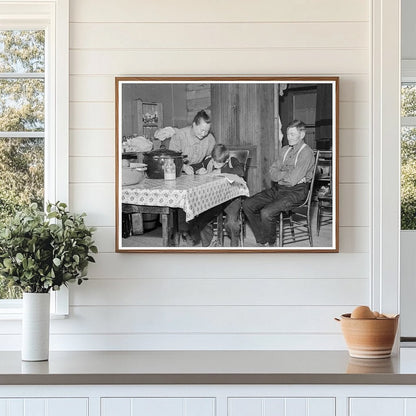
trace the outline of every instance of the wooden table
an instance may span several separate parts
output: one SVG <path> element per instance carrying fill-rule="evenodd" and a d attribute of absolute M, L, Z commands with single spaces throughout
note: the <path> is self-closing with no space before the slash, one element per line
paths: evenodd
<path fill-rule="evenodd" d="M 147 179 L 136 185 L 122 186 L 121 199 L 123 206 L 123 212 L 148 213 L 160 214 L 162 222 L 162 232 L 163 246 L 176 245 L 177 241 L 171 237 L 175 232 L 176 221 L 175 216 L 178 209 L 182 209 L 186 215 L 186 221 L 190 221 L 198 215 L 207 210 L 239 196 L 249 196 L 249 192 L 246 184 L 228 181 L 233 176 L 215 175 L 183 175 L 171 181 L 160 179 Z"/>
<path fill-rule="evenodd" d="M 167 247 L 172 245 L 177 246 L 178 244 L 178 236 L 176 235 L 177 225 L 177 210 L 166 206 L 164 207 L 139 205 L 123 204 L 122 209 L 123 213 L 132 214 L 156 214 L 160 215 L 162 227 L 162 246 Z M 143 234 L 143 223 L 141 220 L 141 230 L 136 231 L 136 234 Z"/>

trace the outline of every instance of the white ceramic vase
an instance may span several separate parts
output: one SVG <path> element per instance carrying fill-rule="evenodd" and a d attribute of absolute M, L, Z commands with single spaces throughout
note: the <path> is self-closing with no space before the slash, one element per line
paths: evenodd
<path fill-rule="evenodd" d="M 48 360 L 49 354 L 49 341 L 50 319 L 50 293 L 23 293 L 23 310 L 22 333 L 22 361 L 44 361 Z"/>

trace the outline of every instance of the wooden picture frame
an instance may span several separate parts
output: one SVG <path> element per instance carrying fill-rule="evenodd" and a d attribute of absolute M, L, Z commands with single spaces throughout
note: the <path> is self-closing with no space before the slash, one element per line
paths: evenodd
<path fill-rule="evenodd" d="M 339 77 L 270 77 L 115 77 L 116 203 L 116 252 L 212 253 L 339 252 L 338 224 L 339 164 L 338 136 L 339 124 Z M 294 206 L 270 213 L 253 207 L 253 199 L 247 200 L 265 189 L 272 189 L 280 199 L 281 192 L 301 189 L 303 193 Z M 287 146 L 291 131 L 299 135 L 293 150 Z M 213 159 L 210 155 L 214 142 L 225 145 Z M 174 173 L 166 173 L 172 160 Z M 234 177 L 236 165 L 243 169 Z M 295 169 L 297 174 L 287 175 L 289 169 Z M 294 126 L 293 120 L 303 121 Z M 221 162 L 210 160 L 221 157 Z M 296 175 L 303 175 L 299 182 Z M 271 182 L 271 176 L 279 182 Z"/>

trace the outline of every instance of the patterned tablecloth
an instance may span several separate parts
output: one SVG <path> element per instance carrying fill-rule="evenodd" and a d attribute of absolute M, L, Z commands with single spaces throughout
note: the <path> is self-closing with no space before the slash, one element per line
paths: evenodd
<path fill-rule="evenodd" d="M 182 208 L 186 214 L 186 221 L 190 220 L 201 213 L 224 202 L 239 196 L 249 196 L 249 191 L 246 184 L 234 182 L 231 184 L 225 176 L 209 175 L 183 175 L 171 181 L 166 181 L 163 179 L 146 179 L 140 183 L 135 185 L 123 186 L 122 191 L 122 203 L 149 206 L 166 206 L 174 208 Z"/>

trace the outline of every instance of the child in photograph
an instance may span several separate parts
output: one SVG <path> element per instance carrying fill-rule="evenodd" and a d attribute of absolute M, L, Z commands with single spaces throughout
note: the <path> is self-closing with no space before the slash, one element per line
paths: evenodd
<path fill-rule="evenodd" d="M 241 199 L 238 197 L 202 213 L 196 219 L 201 237 L 201 242 L 203 247 L 214 246 L 218 246 L 219 242 L 213 239 L 213 232 L 212 221 L 223 211 L 226 213 L 225 228 L 231 240 L 231 246 L 236 248 L 239 244 L 240 226 L 240 215 Z M 243 182 L 244 170 L 244 166 L 238 159 L 230 156 L 230 152 L 224 144 L 216 144 L 213 149 L 211 155 L 206 158 L 199 164 L 193 165 L 194 171 L 199 175 L 214 173 L 225 173 L 237 175 Z"/>

